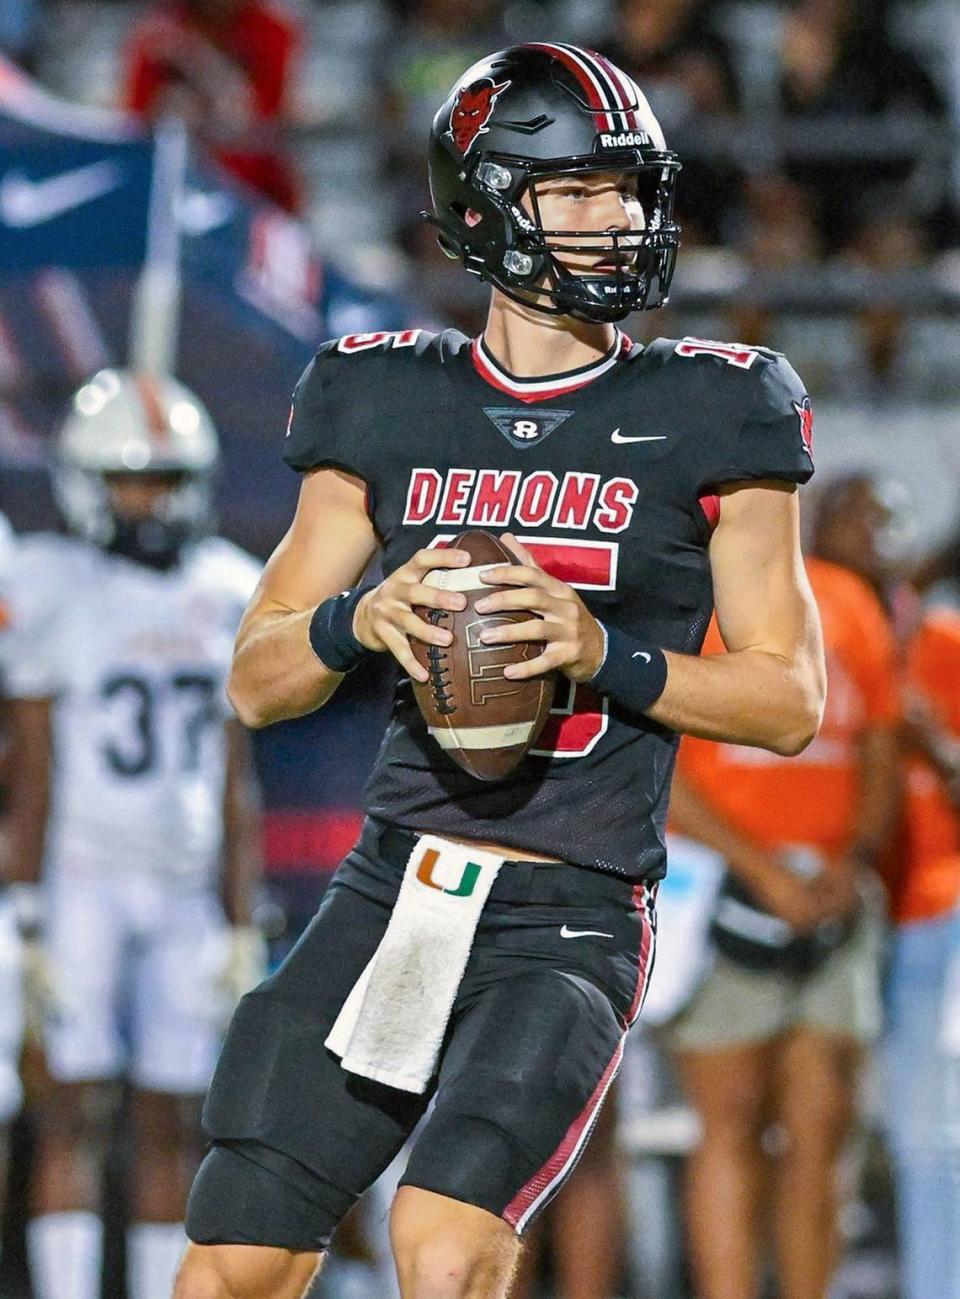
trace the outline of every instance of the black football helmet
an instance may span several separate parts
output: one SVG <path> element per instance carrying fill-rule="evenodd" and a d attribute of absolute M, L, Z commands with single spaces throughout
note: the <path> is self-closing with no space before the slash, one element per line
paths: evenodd
<path fill-rule="evenodd" d="M 665 146 L 661 128 L 635 82 L 600 54 L 561 43 L 532 43 L 509 48 L 477 63 L 461 77 L 435 116 L 429 146 L 429 174 L 434 213 L 423 214 L 437 226 L 441 248 L 475 275 L 495 285 L 509 297 L 549 314 L 566 314 L 592 322 L 616 322 L 634 311 L 662 306 L 667 300 L 679 243 L 679 229 L 672 219 L 678 157 Z M 621 172 L 635 179 L 647 226 L 643 231 L 548 230 L 543 228 L 536 190 L 537 179 L 593 172 Z M 563 266 L 556 253 L 590 253 L 615 268 L 609 273 L 584 274 Z M 528 193 L 532 215 L 520 200 Z"/>

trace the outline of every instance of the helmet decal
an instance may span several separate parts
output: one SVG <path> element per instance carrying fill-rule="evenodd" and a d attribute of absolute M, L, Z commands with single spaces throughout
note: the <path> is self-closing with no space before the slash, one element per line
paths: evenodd
<path fill-rule="evenodd" d="M 800 419 L 800 430 L 804 448 L 812 460 L 813 454 L 813 411 L 810 398 L 806 395 L 800 403 L 794 402 L 793 407 Z"/>
<path fill-rule="evenodd" d="M 456 147 L 461 154 L 466 154 L 480 135 L 488 131 L 487 125 L 497 99 L 512 83 L 508 80 L 497 84 L 488 76 L 463 88 L 457 97 L 450 116 L 450 133 Z"/>

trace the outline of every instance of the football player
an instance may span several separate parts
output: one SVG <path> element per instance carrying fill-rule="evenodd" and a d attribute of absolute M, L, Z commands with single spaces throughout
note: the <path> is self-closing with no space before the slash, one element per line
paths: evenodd
<path fill-rule="evenodd" d="M 486 328 L 474 341 L 454 331 L 354 335 L 324 345 L 296 388 L 284 457 L 304 475 L 298 510 L 240 627 L 229 694 L 242 720 L 257 727 L 321 707 L 360 658 L 390 652 L 401 668 L 392 718 L 366 791 L 367 822 L 305 935 L 279 971 L 239 1003 L 205 1107 L 205 1126 L 213 1144 L 192 1188 L 177 1299 L 293 1298 L 303 1293 L 339 1219 L 390 1160 L 434 1098 L 391 1209 L 392 1244 L 404 1299 L 490 1299 L 505 1295 L 522 1232 L 572 1171 L 619 1065 L 626 1031 L 639 1012 L 653 955 L 655 889 L 666 863 L 662 831 L 679 732 L 798 753 L 817 732 L 825 687 L 820 628 L 799 555 L 797 486 L 812 475 L 809 397 L 784 357 L 764 349 L 692 339 L 631 343 L 615 322 L 666 301 L 679 239 L 671 211 L 678 164 L 637 85 L 599 54 L 549 42 L 512 47 L 473 66 L 458 82 L 434 118 L 429 163 L 435 222 L 443 249 L 493 288 Z M 428 733 L 410 684 L 426 680 L 410 645 L 449 646 L 442 611 L 462 608 L 470 555 L 444 543 L 469 525 L 497 531 L 520 546 L 524 562 L 485 570 L 480 611 L 531 610 L 536 616 L 484 634 L 482 645 L 545 640 L 545 649 L 502 671 L 505 681 L 561 672 L 551 723 L 509 779 L 481 783 L 453 765 Z M 439 889 L 462 898 L 495 872 L 446 1021 L 397 1039 L 384 981 L 431 956 L 410 914 L 418 886 Z M 697 657 L 714 601 L 730 654 L 706 661 Z M 345 1069 L 361 1019 L 385 1056 Z M 448 971 L 433 960 L 417 984 L 417 1003 Z M 385 575 L 379 584 L 356 585 L 379 546 Z M 416 1048 L 417 1072 L 406 1087 L 396 1081 Z M 426 1082 L 427 1039 L 442 1044 Z M 423 581 L 432 569 L 451 570 L 442 584 Z"/>
<path fill-rule="evenodd" d="M 191 1159 L 198 1143 L 198 1101 L 210 1078 L 233 976 L 251 985 L 263 972 L 250 912 L 258 849 L 258 817 L 246 735 L 231 714 L 223 690 L 239 616 L 259 577 L 259 564 L 228 542 L 209 535 L 211 482 L 219 451 L 211 419 L 194 395 L 174 380 L 105 369 L 79 390 L 60 434 L 54 486 L 72 535 L 39 534 L 22 539 L 11 579 L 7 686 L 14 699 L 10 861 L 22 931 L 43 974 L 32 985 L 44 1000 L 46 1062 L 54 1085 L 38 1116 L 38 1145 L 28 1242 L 34 1293 L 41 1299 L 92 1299 L 100 1293 L 101 1226 L 99 1184 L 116 1091 L 109 1083 L 125 1074 L 132 1087 L 133 1168 L 128 1243 L 130 1299 L 157 1299 L 168 1294 L 183 1242 L 182 1220 Z"/>

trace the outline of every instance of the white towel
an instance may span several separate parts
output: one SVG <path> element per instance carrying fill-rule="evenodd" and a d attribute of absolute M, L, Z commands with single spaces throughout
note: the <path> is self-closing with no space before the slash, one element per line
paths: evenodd
<path fill-rule="evenodd" d="M 348 1071 L 401 1090 L 422 1094 L 435 1070 L 443 1038 L 486 899 L 505 858 L 427 834 L 418 840 L 406 867 L 395 906 L 380 944 L 346 999 L 325 1043 Z"/>

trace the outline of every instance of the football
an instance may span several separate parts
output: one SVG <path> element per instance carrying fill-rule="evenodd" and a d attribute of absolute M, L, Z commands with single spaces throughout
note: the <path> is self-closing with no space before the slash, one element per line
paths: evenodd
<path fill-rule="evenodd" d="M 411 642 L 418 661 L 430 672 L 427 683 L 413 682 L 415 695 L 431 735 L 448 757 L 478 780 L 495 781 L 509 775 L 535 741 L 551 709 L 557 673 L 516 682 L 503 676 L 505 666 L 534 658 L 543 651 L 543 642 L 483 644 L 479 636 L 484 629 L 509 623 L 523 623 L 535 615 L 521 609 L 484 615 L 476 613 L 475 604 L 495 588 L 481 581 L 480 572 L 495 565 L 522 563 L 522 559 L 491 533 L 475 528 L 458 535 L 449 545 L 469 552 L 472 564 L 463 569 L 433 569 L 424 579 L 424 584 L 464 592 L 467 602 L 462 612 L 417 608 L 417 615 L 452 632 L 454 641 L 447 647 L 430 646 L 415 640 Z"/>

